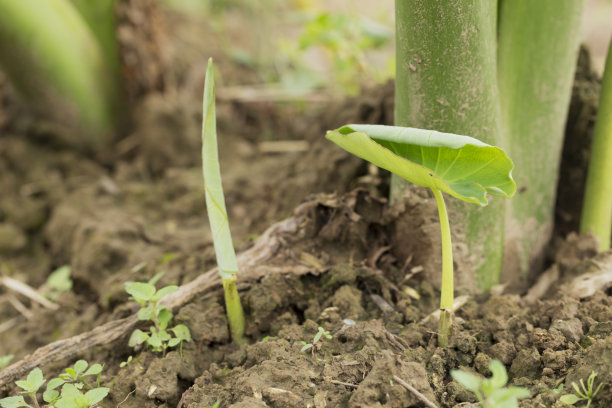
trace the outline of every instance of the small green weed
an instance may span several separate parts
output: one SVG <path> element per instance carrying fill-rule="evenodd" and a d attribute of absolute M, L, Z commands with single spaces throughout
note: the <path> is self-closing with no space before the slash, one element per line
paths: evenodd
<path fill-rule="evenodd" d="M 51 273 L 47 279 L 46 284 L 50 291 L 46 295 L 50 300 L 56 301 L 60 296 L 63 292 L 68 292 L 72 289 L 73 283 L 70 277 L 71 273 L 71 266 L 65 265 L 60 267 Z"/>
<path fill-rule="evenodd" d="M 48 381 L 46 388 L 42 396 L 44 401 L 55 408 L 87 408 L 95 405 L 104 399 L 108 394 L 109 388 L 100 386 L 100 376 L 103 369 L 102 364 L 94 364 L 90 366 L 85 360 L 78 360 L 73 367 L 67 368 L 59 376 Z M 37 393 L 45 382 L 42 371 L 38 367 L 30 372 L 25 380 L 16 381 L 15 384 L 22 389 L 21 394 L 28 396 L 33 405 L 28 404 L 22 395 L 8 397 L 0 400 L 0 404 L 2 408 L 40 407 L 37 398 Z M 88 376 L 97 376 L 95 387 L 84 379 Z M 84 393 L 82 389 L 88 389 Z"/>
<path fill-rule="evenodd" d="M 302 352 L 306 351 L 311 350 L 313 358 L 317 349 L 321 347 L 323 337 L 329 339 L 333 338 L 330 332 L 321 327 L 318 327 L 318 331 L 315 335 L 313 339 L 312 343 L 307 343 L 304 341 L 302 341 L 303 346 L 301 350 Z"/>
<path fill-rule="evenodd" d="M 11 362 L 14 357 L 13 353 L 8 355 L 0 356 L 0 369 L 6 366 Z"/>
<path fill-rule="evenodd" d="M 133 358 L 131 355 L 127 358 L 127 360 L 120 363 L 120 368 L 122 368 L 130 364 Z"/>
<path fill-rule="evenodd" d="M 155 352 L 159 352 L 164 351 L 168 348 L 179 346 L 181 356 L 182 354 L 182 342 L 191 340 L 190 332 L 187 326 L 180 324 L 168 329 L 168 326 L 174 316 L 167 308 L 158 304 L 163 297 L 176 291 L 178 287 L 174 285 L 169 286 L 156 290 L 154 283 L 160 277 L 156 276 L 150 282 L 126 282 L 125 287 L 126 291 L 141 307 L 138 313 L 139 320 L 153 322 L 153 326 L 150 326 L 149 331 L 143 331 L 139 329 L 134 330 L 131 335 L 128 343 L 130 347 L 135 347 L 144 343 Z"/>
<path fill-rule="evenodd" d="M 493 374 L 491 378 L 482 378 L 476 375 L 460 370 L 452 370 L 451 375 L 453 379 L 469 390 L 475 393 L 482 407 L 483 408 L 518 408 L 518 401 L 529 396 L 531 392 L 527 389 L 522 387 L 506 387 L 508 379 L 507 373 L 504 365 L 499 360 L 492 360 L 489 366 L 489 368 Z"/>
<path fill-rule="evenodd" d="M 587 377 L 586 386 L 581 378 L 580 380 L 580 386 L 574 382 L 572 382 L 572 387 L 574 388 L 575 394 L 569 394 L 563 395 L 559 400 L 564 403 L 569 405 L 573 405 L 581 401 L 586 401 L 586 405 L 585 408 L 589 408 L 593 400 L 600 390 L 604 383 L 600 383 L 597 388 L 593 389 L 595 378 L 598 375 L 593 370 L 588 378 Z"/>

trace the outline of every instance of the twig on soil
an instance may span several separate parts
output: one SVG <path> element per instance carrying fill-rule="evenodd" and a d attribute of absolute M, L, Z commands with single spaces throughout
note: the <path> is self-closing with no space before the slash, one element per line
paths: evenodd
<path fill-rule="evenodd" d="M 128 335 L 138 322 L 137 313 L 125 318 L 109 322 L 90 331 L 67 339 L 56 341 L 38 349 L 32 354 L 0 371 L 0 387 L 18 379 L 34 368 L 59 361 L 71 357 L 80 352 L 92 347 L 110 343 Z M 269 265 L 269 261 L 274 257 L 281 246 L 282 236 L 295 234 L 304 220 L 303 216 L 295 216 L 275 224 L 270 227 L 257 239 L 252 247 L 241 253 L 238 257 L 238 263 L 241 271 L 240 282 L 240 287 L 246 287 L 252 282 L 272 273 L 291 274 L 301 275 L 312 272 L 312 268 L 294 263 L 284 262 L 282 266 Z M 206 272 L 194 280 L 182 286 L 175 292 L 167 296 L 159 302 L 170 310 L 174 310 L 193 299 L 196 295 L 213 293 L 222 286 L 216 268 Z"/>
<path fill-rule="evenodd" d="M 0 324 L 0 333 L 2 333 L 11 329 L 18 324 L 18 318 L 13 318 L 1 323 Z"/>
<path fill-rule="evenodd" d="M 7 288 L 23 295 L 29 298 L 33 301 L 38 303 L 44 307 L 53 310 L 57 310 L 59 306 L 40 295 L 36 290 L 24 283 L 9 277 L 0 277 L 0 284 L 4 285 Z"/>
<path fill-rule="evenodd" d="M 391 378 L 412 393 L 421 401 L 427 406 L 431 408 L 439 408 L 432 402 L 424 395 L 415 388 L 403 380 L 399 377 L 395 375 Z"/>
<path fill-rule="evenodd" d="M 33 313 L 22 303 L 14 296 L 9 296 L 8 298 L 8 302 L 20 313 L 28 320 L 31 320 L 33 316 Z"/>
<path fill-rule="evenodd" d="M 396 336 L 389 332 L 390 331 L 385 330 L 385 335 L 388 340 L 392 343 L 399 349 L 402 351 L 404 351 L 407 349 L 406 348 L 399 340 Z"/>
<path fill-rule="evenodd" d="M 129 397 L 131 395 L 134 393 L 135 393 L 136 389 L 133 390 L 127 394 L 125 398 L 120 402 L 116 405 L 117 408 L 123 404 Z M 182 402 L 182 397 L 181 400 Z"/>
<path fill-rule="evenodd" d="M 334 384 L 345 386 L 352 388 L 358 388 L 358 385 L 353 384 L 340 381 L 336 380 L 330 380 L 328 381 Z"/>

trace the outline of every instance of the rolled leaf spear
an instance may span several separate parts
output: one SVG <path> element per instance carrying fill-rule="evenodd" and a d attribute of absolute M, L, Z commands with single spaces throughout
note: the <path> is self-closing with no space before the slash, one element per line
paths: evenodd
<path fill-rule="evenodd" d="M 239 345 L 246 343 L 244 336 L 245 320 L 236 285 L 236 277 L 238 273 L 238 266 L 235 251 L 233 245 L 225 203 L 222 184 L 218 154 L 216 124 L 214 72 L 212 58 L 208 62 L 205 81 L 203 102 L 202 149 L 204 186 L 207 211 L 212 233 L 219 274 L 222 280 L 225 298 L 226 310 L 231 336 L 234 342 Z"/>
<path fill-rule="evenodd" d="M 442 251 L 442 278 L 438 342 L 441 347 L 447 347 L 452 326 L 454 291 L 451 235 L 446 208 L 442 194 L 444 192 L 462 200 L 484 206 L 488 204 L 486 194 L 510 198 L 516 192 L 516 185 L 511 175 L 513 163 L 501 148 L 488 145 L 471 137 L 420 129 L 377 125 L 347 125 L 335 130 L 327 132 L 326 137 L 347 151 L 416 184 L 430 188 L 436 200 L 440 220 Z"/>

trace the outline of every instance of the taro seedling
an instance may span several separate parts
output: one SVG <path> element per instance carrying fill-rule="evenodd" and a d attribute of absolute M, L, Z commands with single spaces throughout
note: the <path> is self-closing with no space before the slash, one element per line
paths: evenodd
<path fill-rule="evenodd" d="M 144 343 L 155 352 L 165 351 L 168 348 L 179 346 L 181 355 L 182 355 L 182 342 L 191 340 L 190 331 L 185 325 L 179 324 L 169 329 L 168 327 L 174 315 L 166 307 L 159 305 L 159 301 L 165 296 L 176 291 L 178 287 L 174 285 L 169 286 L 156 290 L 154 283 L 150 282 L 126 282 L 125 287 L 126 291 L 141 307 L 138 313 L 138 319 L 144 321 L 150 321 L 154 324 L 150 327 L 148 332 L 137 329 L 132 332 L 128 343 L 130 347 L 135 347 Z M 159 275 L 153 278 L 157 279 Z"/>
<path fill-rule="evenodd" d="M 474 374 L 459 370 L 452 370 L 451 375 L 453 379 L 476 395 L 482 408 L 518 408 L 518 400 L 529 397 L 530 393 L 528 389 L 521 387 L 506 387 L 508 379 L 507 373 L 504 365 L 498 360 L 492 360 L 489 366 L 492 376 L 491 378 L 482 378 Z"/>
<path fill-rule="evenodd" d="M 332 131 L 328 131 L 326 137 L 347 151 L 416 184 L 430 188 L 436 200 L 440 219 L 442 250 L 442 273 L 439 332 L 438 342 L 441 347 L 446 347 L 451 333 L 454 293 L 451 233 L 445 204 L 443 199 L 442 192 L 467 202 L 484 206 L 488 204 L 486 194 L 509 198 L 515 193 L 516 185 L 511 175 L 513 163 L 501 148 L 488 145 L 474 138 L 429 130 L 379 125 L 348 125 Z"/>
<path fill-rule="evenodd" d="M 588 379 L 587 377 L 586 386 L 581 378 L 580 381 L 580 386 L 574 382 L 572 382 L 572 386 L 576 394 L 569 394 L 563 395 L 559 400 L 564 403 L 569 405 L 573 405 L 581 401 L 586 401 L 585 408 L 589 408 L 591 404 L 603 385 L 603 383 L 601 383 L 593 390 L 595 378 L 597 375 L 593 370 Z"/>
<path fill-rule="evenodd" d="M 49 381 L 43 394 L 43 400 L 52 407 L 59 408 L 86 408 L 94 406 L 105 398 L 109 392 L 109 388 L 100 386 L 100 377 L 103 367 L 99 364 L 90 365 L 84 360 L 78 360 L 72 368 L 66 368 L 63 373 Z M 0 400 L 0 404 L 2 408 L 40 407 L 37 398 L 37 393 L 45 382 L 42 372 L 38 367 L 30 372 L 25 380 L 16 381 L 16 385 L 24 391 L 20 392 L 28 396 L 33 405 L 26 402 L 23 396 L 12 396 Z M 84 379 L 88 376 L 97 376 L 95 387 Z"/>
<path fill-rule="evenodd" d="M 333 338 L 330 332 L 321 327 L 318 327 L 318 331 L 315 335 L 313 339 L 312 343 L 307 343 L 304 341 L 302 341 L 303 346 L 301 349 L 302 352 L 306 351 L 311 350 L 313 358 L 316 350 L 320 348 L 322 344 L 322 339 L 324 338 L 329 339 Z"/>
<path fill-rule="evenodd" d="M 204 189 L 207 210 L 219 272 L 223 285 L 226 309 L 230 331 L 233 341 L 237 344 L 245 343 L 244 335 L 245 325 L 245 320 L 236 285 L 236 277 L 238 273 L 238 265 L 230 231 L 222 184 L 218 154 L 216 125 L 215 92 L 213 64 L 211 57 L 208 63 L 205 81 L 203 103 L 202 149 Z"/>

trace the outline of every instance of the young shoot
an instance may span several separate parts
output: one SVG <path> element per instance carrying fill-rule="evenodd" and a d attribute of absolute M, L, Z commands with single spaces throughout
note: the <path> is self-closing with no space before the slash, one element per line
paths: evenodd
<path fill-rule="evenodd" d="M 163 297 L 178 290 L 178 286 L 172 285 L 156 290 L 154 283 L 160 277 L 158 275 L 148 282 L 126 282 L 125 287 L 126 291 L 141 307 L 138 313 L 139 320 L 146 321 L 150 321 L 154 324 L 149 327 L 149 331 L 143 331 L 139 329 L 134 330 L 131 335 L 128 343 L 130 347 L 135 347 L 144 343 L 155 352 L 160 352 L 178 345 L 182 356 L 182 342 L 191 340 L 190 332 L 187 326 L 180 324 L 168 329 L 169 324 L 173 318 L 173 314 L 165 307 L 158 304 Z"/>
<path fill-rule="evenodd" d="M 591 404 L 603 385 L 603 383 L 601 383 L 593 390 L 595 378 L 597 375 L 593 370 L 590 375 L 587 379 L 586 386 L 581 378 L 580 380 L 580 386 L 574 382 L 572 382 L 572 386 L 576 394 L 571 394 L 563 395 L 559 400 L 564 403 L 569 405 L 573 405 L 581 401 L 586 401 L 586 405 L 585 408 L 589 408 Z"/>
<path fill-rule="evenodd" d="M 499 360 L 492 360 L 489 366 L 492 376 L 491 378 L 482 378 L 474 374 L 459 370 L 452 370 L 451 375 L 455 381 L 474 393 L 479 401 L 481 408 L 518 408 L 518 400 L 529 397 L 530 393 L 528 389 L 521 387 L 506 387 L 508 379 L 507 373 L 504 365 Z"/>
<path fill-rule="evenodd" d="M 316 350 L 320 348 L 322 344 L 322 339 L 324 338 L 328 339 L 332 339 L 330 332 L 321 327 L 318 327 L 318 331 L 315 335 L 313 339 L 312 343 L 307 343 L 304 341 L 302 341 L 303 346 L 301 350 L 302 352 L 310 350 L 313 357 L 314 357 Z"/>
<path fill-rule="evenodd" d="M 223 191 L 219 162 L 217 144 L 214 73 L 212 57 L 208 63 L 205 81 L 203 103 L 202 149 L 204 188 L 208 216 L 212 233 L 219 274 L 221 278 L 225 297 L 226 309 L 230 331 L 233 341 L 237 344 L 244 344 L 245 318 L 236 285 L 236 277 L 238 273 L 238 266 L 231 236 Z"/>
<path fill-rule="evenodd" d="M 474 138 L 429 130 L 379 125 L 347 125 L 335 130 L 327 132 L 326 137 L 347 151 L 416 184 L 430 188 L 436 200 L 441 226 L 442 259 L 441 310 L 438 338 L 438 342 L 441 347 L 446 347 L 451 333 L 454 295 L 452 245 L 448 217 L 442 191 L 464 201 L 484 206 L 488 204 L 486 194 L 509 198 L 515 193 L 516 185 L 511 175 L 513 164 L 504 151 L 500 148 L 488 145 Z"/>

